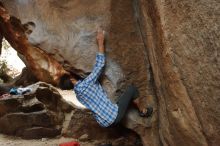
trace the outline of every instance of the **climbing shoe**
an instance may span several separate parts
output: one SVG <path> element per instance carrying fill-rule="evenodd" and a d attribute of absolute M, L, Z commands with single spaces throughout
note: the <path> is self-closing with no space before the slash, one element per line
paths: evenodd
<path fill-rule="evenodd" d="M 146 111 L 143 111 L 139 113 L 141 117 L 151 117 L 153 112 L 153 108 L 152 107 L 148 107 L 147 106 Z"/>

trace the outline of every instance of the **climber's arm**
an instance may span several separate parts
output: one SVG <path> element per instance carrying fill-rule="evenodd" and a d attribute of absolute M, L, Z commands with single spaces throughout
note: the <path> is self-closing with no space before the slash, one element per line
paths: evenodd
<path fill-rule="evenodd" d="M 85 79 L 83 80 L 86 82 L 96 82 L 102 72 L 102 70 L 105 65 L 105 56 L 104 52 L 105 54 L 104 39 L 105 39 L 104 36 L 104 31 L 100 29 L 98 31 L 97 38 L 98 48 L 98 52 L 96 56 L 96 63 L 90 75 Z"/>

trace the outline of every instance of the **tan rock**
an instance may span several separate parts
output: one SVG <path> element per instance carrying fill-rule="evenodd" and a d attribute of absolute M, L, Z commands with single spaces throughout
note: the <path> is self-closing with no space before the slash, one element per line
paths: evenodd
<path fill-rule="evenodd" d="M 83 141 L 88 141 L 89 139 L 89 138 L 88 134 L 84 134 L 78 138 L 80 139 L 78 140 Z"/>

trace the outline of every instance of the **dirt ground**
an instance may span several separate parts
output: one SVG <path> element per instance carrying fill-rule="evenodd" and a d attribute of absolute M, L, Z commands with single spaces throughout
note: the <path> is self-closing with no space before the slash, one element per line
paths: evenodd
<path fill-rule="evenodd" d="M 0 134 L 0 146 L 59 146 L 59 144 L 67 142 L 76 141 L 77 141 L 77 140 L 70 138 L 66 138 L 62 137 L 51 139 L 47 139 L 45 138 L 37 140 L 24 140 L 20 138 L 8 136 Z M 97 142 L 90 142 L 92 143 L 84 142 L 79 142 L 80 144 L 80 146 L 96 146 L 97 144 Z"/>

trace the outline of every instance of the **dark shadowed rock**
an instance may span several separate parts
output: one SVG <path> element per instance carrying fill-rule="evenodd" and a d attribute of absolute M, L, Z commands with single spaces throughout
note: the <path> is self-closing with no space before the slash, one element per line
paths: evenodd
<path fill-rule="evenodd" d="M 142 146 L 141 142 L 138 145 L 134 144 L 138 141 L 141 141 L 139 137 L 136 133 L 121 126 L 112 127 L 106 128 L 101 127 L 95 120 L 92 114 L 92 113 L 87 110 L 76 110 L 78 109 L 74 110 L 74 111 L 67 129 L 65 135 L 68 136 L 78 139 L 81 141 L 92 141 L 96 140 L 100 143 L 106 143 L 110 142 L 114 144 L 113 146 L 131 146 L 135 145 L 136 146 Z M 120 145 L 120 144 L 124 144 L 125 145 Z"/>
<path fill-rule="evenodd" d="M 22 131 L 18 131 L 17 133 L 18 135 L 22 135 L 23 138 L 28 139 L 32 139 L 34 138 L 39 139 L 43 137 L 51 137 L 49 138 L 56 137 L 58 135 L 60 135 L 61 131 L 61 129 L 55 128 L 51 128 L 39 127 L 35 127 L 33 128 L 28 128 Z"/>

